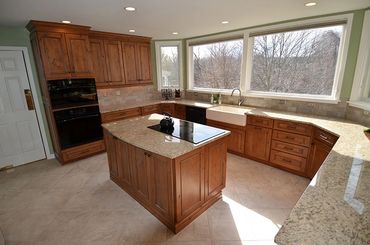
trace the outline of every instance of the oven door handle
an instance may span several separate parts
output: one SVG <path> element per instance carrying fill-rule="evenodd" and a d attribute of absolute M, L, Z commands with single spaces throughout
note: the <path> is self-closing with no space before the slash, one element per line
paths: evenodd
<path fill-rule="evenodd" d="M 64 123 L 65 122 L 73 121 L 75 120 L 82 119 L 86 119 L 95 117 L 99 117 L 99 114 L 91 114 L 93 115 L 88 115 L 79 117 L 69 118 L 71 119 L 67 119 L 57 120 Z"/>

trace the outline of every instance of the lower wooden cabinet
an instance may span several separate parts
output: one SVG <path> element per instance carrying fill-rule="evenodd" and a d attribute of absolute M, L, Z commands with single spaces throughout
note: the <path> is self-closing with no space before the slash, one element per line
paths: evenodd
<path fill-rule="evenodd" d="M 225 187 L 226 177 L 226 158 L 227 146 L 224 138 L 222 138 L 174 159 L 170 159 L 160 155 L 149 152 L 122 141 L 117 138 L 104 129 L 104 137 L 107 148 L 109 167 L 111 179 L 134 198 L 168 227 L 176 233 L 182 229 L 191 222 L 215 202 L 221 198 L 221 191 Z"/>
<path fill-rule="evenodd" d="M 259 126 L 247 125 L 246 127 L 245 140 L 245 154 L 250 157 L 254 159 L 262 160 L 263 161 L 269 161 L 272 130 L 273 129 L 261 127 Z"/>
<path fill-rule="evenodd" d="M 207 125 L 227 130 L 231 132 L 227 139 L 227 148 L 229 152 L 234 153 L 241 155 L 244 155 L 245 134 L 245 127 L 231 124 L 224 123 L 219 121 L 207 120 Z"/>
<path fill-rule="evenodd" d="M 94 155 L 95 154 L 105 151 L 105 147 L 104 142 L 103 140 L 99 140 L 97 141 L 78 146 L 66 149 L 61 151 L 60 160 L 63 164 L 70 162 L 75 161 L 79 159 Z"/>
<path fill-rule="evenodd" d="M 307 169 L 307 174 L 309 178 L 313 178 L 313 177 L 321 166 L 327 156 L 330 152 L 332 148 L 326 144 L 321 142 L 318 140 L 314 139 L 311 146 L 311 150 L 309 159 L 309 163 Z"/>
<path fill-rule="evenodd" d="M 284 152 L 273 150 L 271 150 L 270 161 L 272 163 L 281 167 L 282 167 L 287 170 L 291 170 L 303 174 L 305 173 L 307 159 L 305 158 Z"/>
<path fill-rule="evenodd" d="M 168 114 L 173 115 L 175 111 L 175 104 L 171 103 L 162 103 L 161 106 L 161 113 L 170 113 Z"/>
<path fill-rule="evenodd" d="M 156 104 L 154 105 L 150 105 L 142 107 L 141 106 L 141 111 L 143 116 L 146 115 L 152 114 L 155 113 L 159 113 L 161 112 L 161 108 L 160 104 Z"/>
<path fill-rule="evenodd" d="M 174 110 L 173 117 L 178 118 L 184 120 L 186 120 L 186 106 L 184 105 L 179 104 L 175 104 L 174 106 Z"/>

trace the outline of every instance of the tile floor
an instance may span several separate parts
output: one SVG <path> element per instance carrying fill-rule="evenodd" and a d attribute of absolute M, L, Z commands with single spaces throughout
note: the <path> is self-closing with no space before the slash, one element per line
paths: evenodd
<path fill-rule="evenodd" d="M 208 245 L 273 244 L 274 236 L 308 184 L 308 180 L 268 166 L 230 154 L 228 155 L 227 186 L 223 193 L 223 198 L 178 234 L 174 234 L 109 179 L 107 160 L 105 153 L 61 167 L 55 160 L 35 162 L 7 172 L 0 172 L 0 226 L 4 236 L 6 245 L 41 244 L 95 245 L 128 244 L 147 244 Z"/>

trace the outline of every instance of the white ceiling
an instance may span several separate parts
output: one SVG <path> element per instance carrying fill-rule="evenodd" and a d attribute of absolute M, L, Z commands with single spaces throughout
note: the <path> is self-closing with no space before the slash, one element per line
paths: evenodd
<path fill-rule="evenodd" d="M 87 25 L 96 30 L 127 33 L 129 29 L 135 29 L 137 35 L 151 36 L 156 39 L 174 39 L 191 37 L 219 32 L 285 20 L 365 8 L 370 6 L 370 0 L 316 0 L 318 6 L 305 8 L 304 3 L 315 0 L 0 0 L 0 26 L 25 26 L 30 19 L 59 22 L 63 20 L 70 20 L 73 24 Z M 127 6 L 136 7 L 137 11 L 133 12 L 127 12 L 122 9 Z M 229 24 L 224 25 L 219 22 L 229 20 Z M 172 32 L 178 32 L 178 35 L 173 35 Z"/>

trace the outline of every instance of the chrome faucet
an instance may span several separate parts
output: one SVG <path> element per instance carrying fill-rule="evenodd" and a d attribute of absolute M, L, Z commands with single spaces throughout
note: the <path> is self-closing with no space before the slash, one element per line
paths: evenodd
<path fill-rule="evenodd" d="M 242 98 L 241 94 L 241 90 L 238 88 L 234 88 L 232 91 L 231 95 L 232 97 L 235 91 L 239 91 L 239 93 L 238 106 L 240 106 L 244 103 L 245 99 L 246 98 Z"/>

